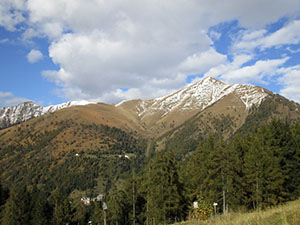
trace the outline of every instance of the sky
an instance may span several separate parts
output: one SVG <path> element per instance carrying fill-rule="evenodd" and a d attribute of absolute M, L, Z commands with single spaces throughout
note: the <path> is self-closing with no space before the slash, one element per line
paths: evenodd
<path fill-rule="evenodd" d="M 12 106 L 25 101 L 33 101 L 37 104 L 44 106 L 75 100 L 86 100 L 94 102 L 117 103 L 123 100 L 134 99 L 149 99 L 166 95 L 184 87 L 190 83 L 207 76 L 213 77 L 229 84 L 251 84 L 260 86 L 282 95 L 293 101 L 300 102 L 300 0 L 147 0 L 0 0 L 0 107 Z"/>

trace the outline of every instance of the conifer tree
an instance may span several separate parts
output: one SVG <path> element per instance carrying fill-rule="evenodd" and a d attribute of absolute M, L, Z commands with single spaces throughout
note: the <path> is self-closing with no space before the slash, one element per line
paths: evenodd
<path fill-rule="evenodd" d="M 71 221 L 72 216 L 71 215 L 71 208 L 70 204 L 69 199 L 66 198 L 61 201 L 57 202 L 54 209 L 54 218 L 55 224 L 60 225 L 58 224 L 63 224 L 70 223 Z"/>
<path fill-rule="evenodd" d="M 3 209 L 2 225 L 10 225 L 12 224 L 17 225 L 30 224 L 31 217 L 31 200 L 30 195 L 26 188 L 19 188 L 13 187 L 11 191 L 10 190 L 10 195 L 8 199 L 5 204 L 4 211 Z"/>
<path fill-rule="evenodd" d="M 177 165 L 174 154 L 169 152 L 158 152 L 155 157 L 151 162 L 149 166 L 149 170 L 147 186 L 147 192 L 148 216 L 152 223 L 156 224 L 160 222 L 166 223 L 171 222 L 178 221 L 184 217 L 185 210 L 183 191 L 183 184 L 179 180 L 177 169 Z"/>
<path fill-rule="evenodd" d="M 229 205 L 233 208 L 238 208 L 244 205 L 246 201 L 247 197 L 247 193 L 246 189 L 247 189 L 246 183 L 244 178 L 245 174 L 245 155 L 249 148 L 250 142 L 248 136 L 242 138 L 241 136 L 237 135 L 226 147 L 229 152 L 229 162 L 230 169 L 229 171 L 230 175 L 229 180 L 230 178 L 230 189 L 227 196 L 227 201 Z"/>
<path fill-rule="evenodd" d="M 72 220 L 73 222 L 77 222 L 79 224 L 86 224 L 86 222 L 88 215 L 88 207 L 81 201 L 81 197 L 83 196 L 75 196 L 78 198 L 72 198 L 71 211 L 72 209 Z"/>
<path fill-rule="evenodd" d="M 258 129 L 256 133 L 253 137 L 251 145 L 245 157 L 245 178 L 250 188 L 250 195 L 249 200 L 251 201 L 254 208 L 263 208 L 266 206 L 278 204 L 278 203 L 283 201 L 286 194 L 283 187 L 284 182 L 286 177 L 282 170 L 280 162 L 282 161 L 282 157 L 280 153 L 280 146 L 273 144 L 277 141 L 272 130 L 267 124 Z"/>
<path fill-rule="evenodd" d="M 109 212 L 108 210 L 110 220 L 112 224 L 125 224 L 128 220 L 128 212 L 131 211 L 132 207 L 130 195 L 131 197 L 132 195 L 130 187 L 127 193 L 126 190 L 122 190 L 122 188 L 119 188 L 115 185 L 113 185 L 111 189 L 107 198 L 108 199 L 107 204 L 109 207 Z"/>
<path fill-rule="evenodd" d="M 196 153 L 192 162 L 193 166 L 191 168 L 191 172 L 193 175 L 193 180 L 192 182 L 194 191 L 193 195 L 194 197 L 198 196 L 202 199 L 213 204 L 213 202 L 217 202 L 221 205 L 224 183 L 224 171 L 222 171 L 221 161 L 222 159 L 221 151 L 215 140 L 213 136 L 209 136 L 208 139 L 199 144 Z"/>
<path fill-rule="evenodd" d="M 61 224 L 65 224 L 70 222 L 72 218 L 72 212 L 71 208 L 70 201 L 68 198 L 63 196 L 62 191 L 60 188 L 58 188 L 52 192 L 52 197 L 54 201 L 53 218 L 53 223 L 58 225 Z"/>
<path fill-rule="evenodd" d="M 1 181 L 0 182 L 0 221 L 1 223 L 2 211 L 4 207 L 4 205 L 7 199 L 8 199 L 9 193 L 7 189 L 3 188 Z"/>
<path fill-rule="evenodd" d="M 31 192 L 32 202 L 31 219 L 30 224 L 34 225 L 38 225 L 49 224 L 50 222 L 51 217 L 52 213 L 52 209 L 49 204 L 47 200 L 47 194 L 44 192 L 40 190 L 38 190 L 35 186 Z"/>
<path fill-rule="evenodd" d="M 291 128 L 294 142 L 294 151 L 292 156 L 290 156 L 290 167 L 289 178 L 287 182 L 289 184 L 287 187 L 287 191 L 291 193 L 291 199 L 295 199 L 299 198 L 300 194 L 300 175 L 299 177 L 300 171 L 300 124 L 298 123 L 297 123 Z"/>
<path fill-rule="evenodd" d="M 89 220 L 92 221 L 92 224 L 103 224 L 104 220 L 103 203 L 102 201 L 94 201 L 96 202 L 91 202 L 90 209 L 90 213 Z"/>

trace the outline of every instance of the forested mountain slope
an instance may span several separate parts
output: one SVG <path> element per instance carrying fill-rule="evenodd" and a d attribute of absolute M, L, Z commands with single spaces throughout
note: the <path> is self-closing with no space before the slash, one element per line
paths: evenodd
<path fill-rule="evenodd" d="M 35 191 L 47 197 L 43 201 L 49 205 L 49 224 L 59 224 L 71 222 L 84 224 L 98 213 L 103 220 L 103 213 L 100 207 L 104 199 L 84 207 L 80 199 L 104 194 L 109 204 L 111 218 L 109 222 L 131 225 L 133 218 L 141 224 L 148 221 L 172 222 L 186 218 L 191 202 L 198 199 L 208 202 L 215 201 L 224 206 L 223 210 L 243 208 L 250 209 L 273 205 L 299 197 L 299 135 L 300 105 L 262 88 L 248 85 L 229 85 L 212 78 L 205 78 L 179 91 L 164 97 L 150 100 L 138 100 L 126 101 L 116 105 L 102 103 L 68 107 L 32 117 L 0 130 L 0 179 L 4 187 L 17 194 L 11 196 L 18 199 L 18 195 L 26 192 L 30 196 L 34 196 Z M 58 211 L 69 207 L 65 220 L 61 221 L 62 215 L 57 216 Z M 8 205 L 16 200 L 7 200 L 8 196 L 4 190 L 5 211 L 10 209 Z M 35 111 L 27 105 L 27 113 Z M 133 202 L 135 206 L 135 218 L 133 214 Z M 26 190 L 18 190 L 22 186 Z"/>

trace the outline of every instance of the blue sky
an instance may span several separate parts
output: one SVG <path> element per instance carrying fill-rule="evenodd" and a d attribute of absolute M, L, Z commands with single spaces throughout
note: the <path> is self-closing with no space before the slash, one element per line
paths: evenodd
<path fill-rule="evenodd" d="M 161 0 L 112 0 L 108 2 L 103 0 L 86 1 L 82 0 L 73 1 L 65 0 L 1 0 L 0 7 L 0 107 L 13 105 L 30 100 L 44 106 L 72 100 L 84 100 L 116 103 L 125 99 L 160 97 L 184 87 L 189 83 L 205 76 L 211 76 L 228 83 L 238 83 L 259 85 L 300 103 L 300 0 L 255 0 L 249 1 L 229 0 L 225 2 L 200 0 Z"/>

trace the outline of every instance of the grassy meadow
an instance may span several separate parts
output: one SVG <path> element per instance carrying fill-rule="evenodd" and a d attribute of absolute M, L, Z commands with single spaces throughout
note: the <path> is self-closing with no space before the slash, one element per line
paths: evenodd
<path fill-rule="evenodd" d="M 216 217 L 212 217 L 206 221 L 189 221 L 175 224 L 178 225 L 180 224 L 185 225 L 296 225 L 300 224 L 300 200 L 290 202 L 284 205 L 279 206 L 265 210 L 257 211 L 246 213 L 233 212 L 225 215 L 217 215 Z"/>

